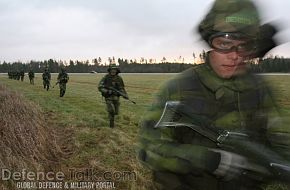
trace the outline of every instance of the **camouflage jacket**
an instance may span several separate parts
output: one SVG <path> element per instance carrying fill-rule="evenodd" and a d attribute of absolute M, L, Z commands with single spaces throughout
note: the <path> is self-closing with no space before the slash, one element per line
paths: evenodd
<path fill-rule="evenodd" d="M 21 77 L 25 76 L 25 72 L 24 71 L 20 71 L 20 76 L 23 76 Z"/>
<path fill-rule="evenodd" d="M 34 72 L 33 71 L 29 71 L 28 75 L 30 79 L 31 78 L 34 78 L 35 76 Z"/>
<path fill-rule="evenodd" d="M 219 78 L 211 68 L 209 64 L 204 64 L 188 69 L 164 85 L 157 96 L 155 101 L 142 121 L 140 126 L 139 139 L 138 156 L 142 163 L 156 172 L 168 172 L 168 176 L 175 174 L 188 182 L 197 189 L 216 189 L 219 180 L 214 177 L 211 173 L 212 172 L 208 165 L 209 157 L 209 153 L 208 148 L 217 148 L 216 144 L 200 135 L 188 128 L 165 128 L 159 129 L 154 128 L 162 113 L 166 101 L 180 101 L 192 109 L 190 111 L 195 125 L 209 125 L 232 131 L 246 130 L 250 133 L 251 137 L 263 143 L 269 143 L 267 138 L 268 134 L 267 126 L 268 120 L 268 113 L 273 109 L 274 105 L 270 92 L 264 82 L 256 76 L 249 74 L 245 76 L 227 80 Z M 192 178 L 189 176 L 202 176 L 198 178 Z M 166 181 L 174 181 L 178 179 L 168 179 Z"/>
<path fill-rule="evenodd" d="M 113 97 L 117 97 L 121 96 L 117 93 L 116 92 L 112 92 L 112 94 L 107 94 L 109 86 L 127 95 L 127 92 L 126 92 L 124 83 L 122 77 L 118 75 L 113 76 L 109 74 L 106 74 L 100 81 L 98 86 L 98 90 L 103 94 L 101 95 L 105 97 L 106 98 Z"/>
<path fill-rule="evenodd" d="M 51 74 L 50 73 L 45 71 L 46 72 L 43 72 L 42 76 L 43 80 L 47 81 L 51 80 Z"/>
<path fill-rule="evenodd" d="M 57 81 L 60 83 L 67 83 L 69 79 L 69 77 L 67 73 L 65 72 L 61 72 L 58 74 Z"/>

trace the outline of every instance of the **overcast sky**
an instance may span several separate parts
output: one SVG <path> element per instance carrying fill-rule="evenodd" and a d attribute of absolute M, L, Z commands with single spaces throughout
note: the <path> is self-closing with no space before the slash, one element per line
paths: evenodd
<path fill-rule="evenodd" d="M 42 60 L 51 58 L 57 60 L 62 59 L 67 60 L 69 59 L 90 60 L 99 56 L 105 59 L 112 56 L 133 59 L 133 58 L 140 59 L 140 57 L 160 59 L 164 56 L 169 60 L 173 60 L 181 56 L 188 60 L 193 60 L 192 55 L 193 51 L 197 54 L 205 47 L 194 30 L 203 16 L 206 14 L 213 0 L 0 0 L 0 61 L 13 61 Z M 279 19 L 284 29 L 276 38 L 280 41 L 288 42 L 274 49 L 271 53 L 287 57 L 290 57 L 290 31 L 289 27 L 290 19 L 289 13 L 290 7 L 290 0 L 256 0 L 258 6 L 261 9 L 264 21 Z"/>

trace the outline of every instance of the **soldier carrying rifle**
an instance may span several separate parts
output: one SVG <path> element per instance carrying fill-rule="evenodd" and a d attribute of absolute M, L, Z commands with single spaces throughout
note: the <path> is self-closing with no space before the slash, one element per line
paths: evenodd
<path fill-rule="evenodd" d="M 61 68 L 61 72 L 58 74 L 57 81 L 56 85 L 59 84 L 60 92 L 60 97 L 63 97 L 66 91 L 66 85 L 69 79 L 69 77 L 66 71 L 65 72 L 65 68 Z"/>
<path fill-rule="evenodd" d="M 45 88 L 48 92 L 50 86 L 51 74 L 48 69 L 49 68 L 45 68 L 45 69 L 42 75 L 43 80 L 43 84 L 44 90 Z"/>
<path fill-rule="evenodd" d="M 35 72 L 34 74 L 34 72 L 31 68 L 28 73 L 29 78 L 30 82 L 30 84 L 34 85 Z"/>
<path fill-rule="evenodd" d="M 22 83 L 24 80 L 25 73 L 23 69 L 20 71 L 20 76 Z"/>
<path fill-rule="evenodd" d="M 125 89 L 124 83 L 122 77 L 118 75 L 120 71 L 119 67 L 114 64 L 110 64 L 108 70 L 108 74 L 103 77 L 99 83 L 98 88 L 102 95 L 105 99 L 107 108 L 108 116 L 109 114 L 110 127 L 113 128 L 115 127 L 114 121 L 115 115 L 118 115 L 119 113 L 120 102 L 119 97 L 121 96 L 126 99 L 130 99 L 129 98 Z"/>
<path fill-rule="evenodd" d="M 276 46 L 273 36 L 277 31 L 272 24 L 261 25 L 260 16 L 253 2 L 249 0 L 216 0 L 211 9 L 199 25 L 198 30 L 203 40 L 208 44 L 211 49 L 206 56 L 205 63 L 189 69 L 179 74 L 162 87 L 152 106 L 144 117 L 140 125 L 138 159 L 152 171 L 154 181 L 157 189 L 180 190 L 260 190 L 262 186 L 272 181 L 278 180 L 290 184 L 290 169 L 289 165 L 290 157 L 290 134 L 289 126 L 282 122 L 272 97 L 268 86 L 260 76 L 253 75 L 248 69 L 247 61 L 253 58 L 263 57 L 267 52 Z"/>

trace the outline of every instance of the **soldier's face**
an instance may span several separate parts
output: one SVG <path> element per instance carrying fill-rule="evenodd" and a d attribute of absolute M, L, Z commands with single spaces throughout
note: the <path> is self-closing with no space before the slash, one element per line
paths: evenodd
<path fill-rule="evenodd" d="M 117 69 L 111 69 L 110 71 L 110 75 L 116 75 L 117 73 Z"/>
<path fill-rule="evenodd" d="M 235 76 L 244 74 L 247 70 L 247 65 L 246 67 L 245 60 L 248 58 L 245 56 L 243 56 L 236 51 L 235 50 L 228 52 L 221 52 L 217 50 L 214 49 L 210 52 L 209 57 L 209 61 L 211 66 L 214 71 L 219 77 L 227 79 L 231 78 Z M 241 43 L 244 43 L 241 41 L 236 41 L 234 45 L 237 46 Z"/>

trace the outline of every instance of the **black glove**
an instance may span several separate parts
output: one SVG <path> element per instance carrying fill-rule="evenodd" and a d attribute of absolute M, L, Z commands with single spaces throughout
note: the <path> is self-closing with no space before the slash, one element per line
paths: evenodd
<path fill-rule="evenodd" d="M 107 90 L 107 95 L 112 95 L 113 93 L 113 91 L 111 90 Z"/>

